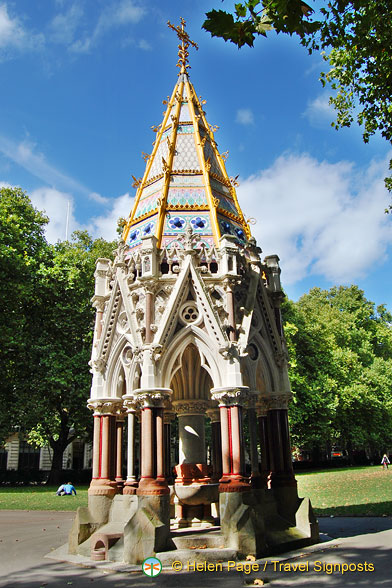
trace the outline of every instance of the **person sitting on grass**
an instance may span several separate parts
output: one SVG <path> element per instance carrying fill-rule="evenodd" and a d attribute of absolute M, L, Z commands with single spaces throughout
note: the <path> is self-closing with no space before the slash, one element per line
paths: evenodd
<path fill-rule="evenodd" d="M 74 493 L 76 496 L 76 491 L 73 485 L 72 486 L 72 482 L 68 482 L 68 483 L 61 485 L 58 489 L 56 493 L 57 495 L 62 496 L 67 495 L 71 495 Z"/>

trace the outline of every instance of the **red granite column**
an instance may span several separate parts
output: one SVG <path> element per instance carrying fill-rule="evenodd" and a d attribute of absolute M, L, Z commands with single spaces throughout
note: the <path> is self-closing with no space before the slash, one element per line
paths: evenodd
<path fill-rule="evenodd" d="M 124 422 L 124 416 L 118 416 L 116 423 L 116 472 L 115 479 L 121 493 L 123 488 L 124 482 L 122 473 L 123 459 L 123 444 Z"/>
<path fill-rule="evenodd" d="M 207 409 L 207 415 L 211 421 L 211 432 L 212 444 L 211 453 L 212 467 L 213 471 L 212 478 L 215 482 L 222 477 L 222 454 L 221 431 L 220 416 L 219 409 Z"/>
<path fill-rule="evenodd" d="M 267 421 L 270 434 L 270 445 L 273 464 L 271 476 L 271 487 L 288 486 L 296 486 L 296 482 L 293 471 L 291 455 L 291 450 L 289 434 L 287 404 L 291 397 L 288 395 L 280 395 L 268 398 L 269 409 L 267 415 Z"/>
<path fill-rule="evenodd" d="M 95 426 L 94 426 L 93 465 L 93 478 L 90 485 L 89 491 L 89 495 L 103 495 L 112 496 L 118 492 L 118 488 L 115 478 L 116 430 L 116 415 L 122 403 L 121 399 L 109 398 L 91 400 L 88 406 L 94 409 Z"/>
<path fill-rule="evenodd" d="M 100 475 L 100 447 L 101 425 L 101 415 L 95 414 L 93 418 L 94 420 L 93 445 L 92 475 L 92 479 L 98 479 Z"/>
<path fill-rule="evenodd" d="M 173 477 L 171 457 L 171 422 L 175 417 L 175 413 L 170 411 L 164 410 L 164 444 L 165 466 L 165 476 L 169 484 L 173 484 Z"/>
<path fill-rule="evenodd" d="M 262 406 L 258 408 L 258 425 L 260 445 L 261 469 L 261 487 L 266 488 L 269 478 L 271 471 L 270 446 L 267 425 L 267 409 L 266 405 L 262 404 Z"/>
<path fill-rule="evenodd" d="M 262 486 L 260 473 L 259 466 L 259 461 L 257 443 L 257 421 L 255 407 L 255 396 L 250 400 L 247 411 L 249 429 L 250 445 L 251 475 L 251 483 L 252 487 L 258 488 Z"/>
<path fill-rule="evenodd" d="M 212 399 L 219 402 L 221 421 L 222 447 L 222 466 L 223 472 L 219 488 L 219 492 L 239 492 L 251 489 L 245 474 L 242 410 L 243 404 L 249 399 L 249 391 L 248 387 L 242 387 L 224 388 L 215 388 L 211 390 Z"/>
<path fill-rule="evenodd" d="M 123 398 L 126 411 L 128 416 L 127 417 L 127 478 L 124 487 L 123 494 L 136 494 L 136 489 L 138 485 L 135 474 L 135 434 L 136 414 L 137 410 L 135 398 L 130 395 L 124 395 Z"/>
<path fill-rule="evenodd" d="M 169 493 L 167 481 L 164 475 L 164 451 L 163 428 L 163 409 L 164 401 L 170 397 L 171 389 L 161 388 L 157 389 L 140 389 L 135 391 L 134 395 L 141 407 L 141 440 L 142 444 L 141 467 L 141 476 L 137 492 L 138 495 L 160 495 Z"/>

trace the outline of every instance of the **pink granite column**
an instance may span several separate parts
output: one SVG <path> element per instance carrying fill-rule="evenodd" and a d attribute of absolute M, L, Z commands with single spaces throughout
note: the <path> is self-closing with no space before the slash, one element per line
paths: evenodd
<path fill-rule="evenodd" d="M 138 485 L 135 474 L 135 434 L 136 416 L 137 408 L 135 398 L 131 395 L 124 395 L 123 397 L 125 409 L 127 413 L 127 478 L 124 485 L 123 494 L 136 494 L 136 490 Z"/>
<path fill-rule="evenodd" d="M 116 473 L 115 469 L 116 443 L 116 417 L 118 410 L 122 403 L 121 399 L 111 398 L 89 400 L 88 406 L 94 410 L 95 426 L 94 425 L 93 464 L 93 478 L 89 490 L 89 495 L 105 495 L 111 497 L 118 492 L 118 487 L 115 478 Z"/>
<path fill-rule="evenodd" d="M 211 390 L 212 399 L 219 402 L 221 422 L 222 448 L 222 466 L 223 472 L 219 488 L 219 492 L 239 492 L 251 489 L 248 481 L 245 476 L 244 447 L 242 413 L 242 405 L 249 400 L 249 387 L 239 386 L 231 388 L 215 388 Z"/>
<path fill-rule="evenodd" d="M 219 409 L 207 409 L 207 415 L 211 421 L 211 439 L 212 441 L 211 456 L 213 472 L 212 478 L 215 482 L 222 477 L 222 452 L 221 433 L 220 414 Z"/>
<path fill-rule="evenodd" d="M 258 408 L 258 425 L 260 445 L 261 469 L 261 487 L 266 488 L 268 483 L 269 478 L 271 471 L 270 448 L 270 444 L 267 429 L 267 408 L 263 406 Z"/>
<path fill-rule="evenodd" d="M 123 444 L 124 422 L 124 417 L 122 416 L 117 418 L 116 425 L 116 474 L 115 478 L 120 491 L 122 492 L 123 487 L 124 483 L 122 472 L 123 460 Z"/>
<path fill-rule="evenodd" d="M 291 450 L 288 423 L 288 415 L 287 404 L 290 399 L 290 395 L 279 395 L 268 399 L 269 409 L 267 415 L 267 424 L 270 434 L 271 452 L 272 460 L 271 487 L 288 486 L 296 486 L 296 482 L 293 471 L 291 455 Z"/>
<path fill-rule="evenodd" d="M 163 429 L 163 411 L 164 401 L 170 397 L 171 390 L 164 388 L 156 388 L 152 389 L 141 389 L 134 391 L 134 396 L 141 407 L 141 443 L 142 447 L 141 456 L 141 476 L 137 490 L 137 495 L 157 495 L 168 494 L 169 490 L 164 470 L 164 452 Z"/>
<path fill-rule="evenodd" d="M 93 419 L 94 419 L 93 445 L 92 475 L 92 479 L 98 479 L 100 475 L 100 448 L 101 426 L 101 415 L 94 415 Z"/>

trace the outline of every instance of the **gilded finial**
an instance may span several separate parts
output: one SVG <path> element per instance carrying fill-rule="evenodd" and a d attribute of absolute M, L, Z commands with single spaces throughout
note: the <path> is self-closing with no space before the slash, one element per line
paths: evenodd
<path fill-rule="evenodd" d="M 186 21 L 181 17 L 181 26 L 174 26 L 169 20 L 167 24 L 169 27 L 176 32 L 179 39 L 181 43 L 178 47 L 179 51 L 178 52 L 179 59 L 177 65 L 180 69 L 180 73 L 185 73 L 190 66 L 188 62 L 189 53 L 188 50 L 189 44 L 197 50 L 198 50 L 198 44 L 191 40 L 188 34 L 185 30 Z"/>

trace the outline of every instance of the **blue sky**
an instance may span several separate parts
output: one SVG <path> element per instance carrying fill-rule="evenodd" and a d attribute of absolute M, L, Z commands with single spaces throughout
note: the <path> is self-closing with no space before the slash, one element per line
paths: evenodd
<path fill-rule="evenodd" d="M 383 213 L 390 200 L 383 184 L 391 148 L 379 135 L 364 145 L 359 127 L 337 131 L 330 126 L 334 114 L 328 105 L 328 94 L 317 79 L 325 67 L 319 54 L 309 56 L 296 39 L 271 34 L 267 40 L 260 38 L 253 48 L 239 49 L 219 39 L 212 39 L 201 27 L 206 10 L 231 6 L 231 2 L 176 0 L 168 2 L 123 0 L 0 0 L 0 184 L 22 186 L 38 208 L 46 210 L 51 220 L 46 236 L 53 241 L 64 238 L 68 201 L 71 208 L 70 229 L 86 228 L 96 237 L 115 238 L 116 218 L 129 215 L 133 197 L 132 176 L 140 177 L 145 167 L 141 152 L 150 153 L 154 136 L 151 127 L 162 122 L 163 101 L 171 92 L 177 78 L 177 38 L 167 26 L 168 19 L 177 24 L 181 15 L 186 19 L 189 36 L 199 44 L 199 51 L 190 50 L 191 79 L 199 95 L 206 99 L 207 121 L 220 127 L 215 136 L 221 153 L 229 149 L 228 175 L 239 176 L 238 198 L 246 217 L 254 219 L 251 229 L 266 256 L 275 252 L 281 257 L 282 281 L 289 296 L 295 299 L 315 285 L 324 288 L 337 284 L 357 283 L 371 300 L 392 308 L 391 268 L 392 234 L 390 217 Z"/>

